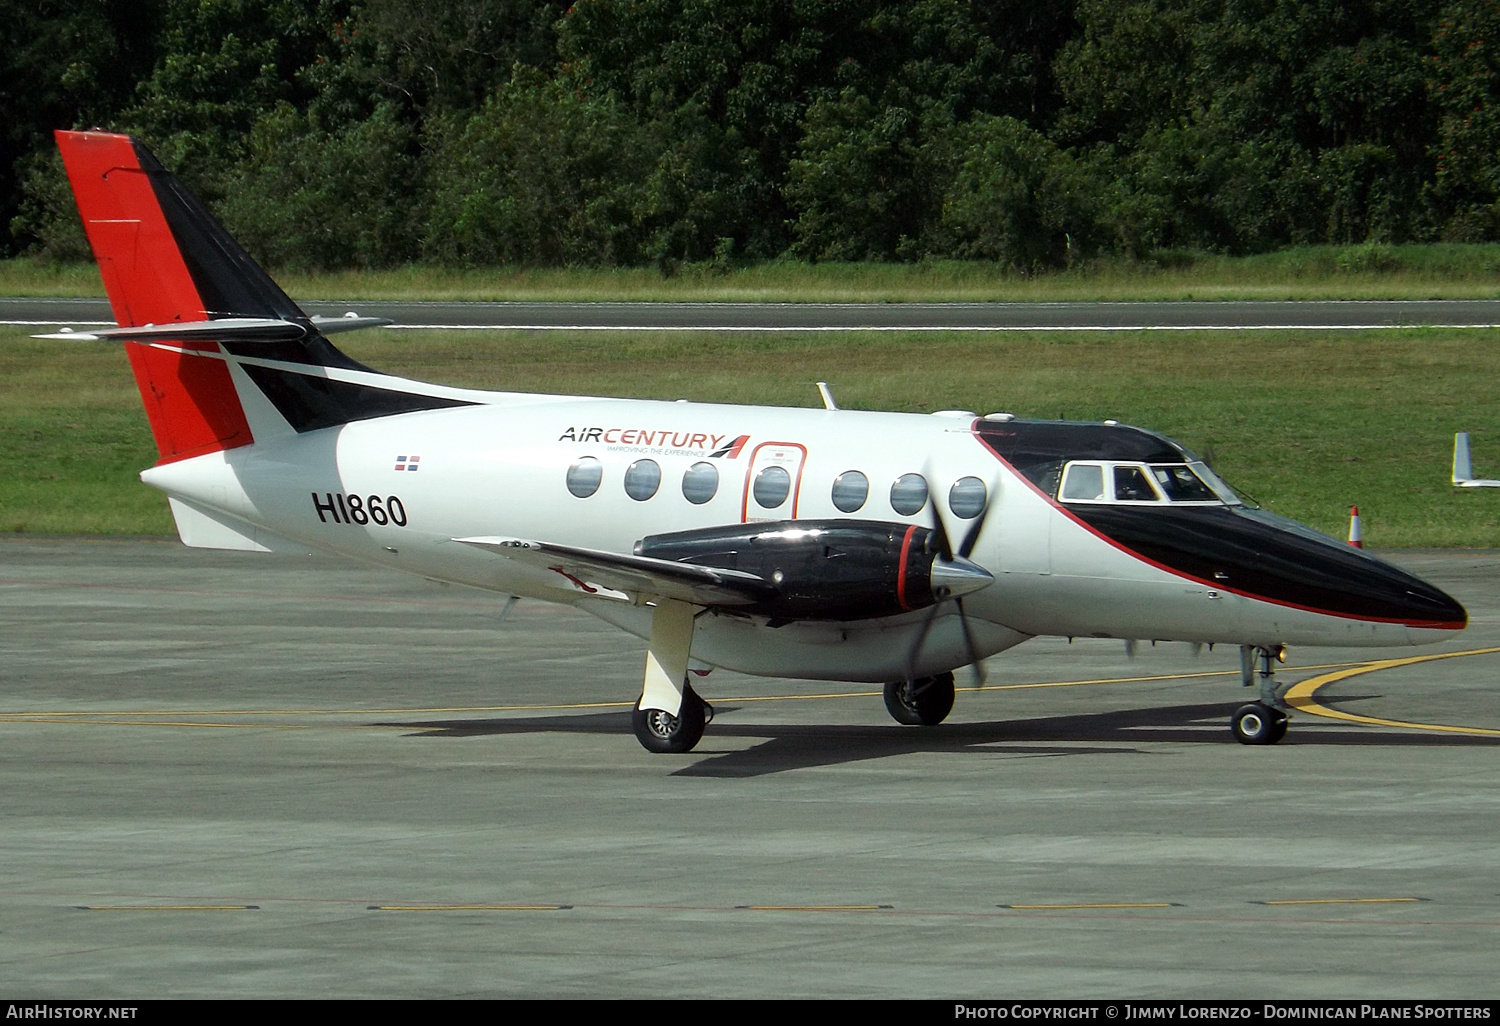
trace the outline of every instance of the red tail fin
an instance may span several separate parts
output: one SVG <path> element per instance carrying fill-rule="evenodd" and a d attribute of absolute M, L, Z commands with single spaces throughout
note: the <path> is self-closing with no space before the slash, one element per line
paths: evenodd
<path fill-rule="evenodd" d="M 210 319 L 200 288 L 190 270 L 153 178 L 167 175 L 152 157 L 129 136 L 89 132 L 56 132 L 56 136 L 73 191 L 118 324 L 123 327 Z M 129 342 L 125 345 L 161 457 L 166 462 L 250 444 L 254 441 L 225 361 L 190 354 L 192 350 L 220 352 L 217 342 Z"/>

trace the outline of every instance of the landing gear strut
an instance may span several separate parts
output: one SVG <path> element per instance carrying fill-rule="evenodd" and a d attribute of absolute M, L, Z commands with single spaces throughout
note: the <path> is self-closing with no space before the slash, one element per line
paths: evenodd
<path fill-rule="evenodd" d="M 706 724 L 712 719 L 713 709 L 686 684 L 697 609 L 689 603 L 661 599 L 654 607 L 641 696 L 632 714 L 633 729 L 641 745 L 652 753 L 684 753 L 692 750 L 702 737 Z"/>
<path fill-rule="evenodd" d="M 948 672 L 931 677 L 921 678 L 909 682 L 904 680 L 886 684 L 884 690 L 885 704 L 892 717 L 901 724 L 930 726 L 940 724 L 951 712 L 955 698 L 954 674 Z"/>
<path fill-rule="evenodd" d="M 1231 718 L 1231 730 L 1236 740 L 1247 745 L 1274 745 L 1285 737 L 1289 723 L 1286 707 L 1282 698 L 1282 688 L 1275 679 L 1275 662 L 1284 660 L 1285 650 L 1281 647 L 1241 646 L 1241 674 L 1243 687 L 1259 686 L 1259 700 L 1240 707 Z"/>

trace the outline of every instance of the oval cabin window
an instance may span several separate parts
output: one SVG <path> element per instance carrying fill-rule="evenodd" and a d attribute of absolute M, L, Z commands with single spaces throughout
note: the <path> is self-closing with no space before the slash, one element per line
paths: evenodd
<path fill-rule="evenodd" d="M 644 459 L 631 464 L 624 474 L 624 488 L 629 497 L 638 501 L 644 501 L 654 497 L 660 484 L 661 474 L 659 465 L 654 460 Z"/>
<path fill-rule="evenodd" d="M 926 505 L 928 494 L 927 483 L 921 474 L 909 473 L 898 478 L 891 487 L 890 502 L 892 509 L 900 515 L 909 516 L 916 514 Z"/>
<path fill-rule="evenodd" d="M 790 491 L 791 479 L 787 469 L 777 466 L 765 467 L 756 477 L 753 486 L 753 494 L 756 501 L 762 508 L 773 509 L 784 503 Z"/>
<path fill-rule="evenodd" d="M 692 465 L 684 474 L 682 482 L 682 493 L 691 504 L 700 505 L 708 502 L 715 497 L 719 483 L 719 472 L 713 464 L 705 462 L 699 462 Z"/>
<path fill-rule="evenodd" d="M 598 489 L 602 480 L 602 464 L 594 457 L 582 457 L 571 465 L 567 471 L 566 480 L 567 487 L 571 494 L 579 498 L 591 497 Z"/>
<path fill-rule="evenodd" d="M 845 513 L 853 513 L 862 508 L 868 496 L 868 480 L 862 472 L 855 470 L 850 470 L 839 475 L 834 481 L 832 487 L 832 502 L 837 509 Z"/>

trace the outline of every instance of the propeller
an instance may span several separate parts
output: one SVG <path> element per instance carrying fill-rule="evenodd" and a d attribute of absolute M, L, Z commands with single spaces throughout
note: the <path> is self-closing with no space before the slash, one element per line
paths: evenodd
<path fill-rule="evenodd" d="M 948 564 L 953 578 L 972 577 L 972 572 L 954 559 L 966 561 L 976 547 L 991 506 L 994 485 L 987 486 L 984 504 L 965 533 L 955 554 L 939 506 L 939 498 L 931 493 L 931 472 L 924 472 L 923 476 L 929 483 L 929 502 L 932 513 L 931 543 L 936 547 L 938 560 L 934 562 L 932 577 L 936 601 L 929 611 L 907 657 L 905 671 L 908 686 L 915 683 L 915 665 L 923 645 L 945 601 L 950 601 L 946 594 L 948 590 L 942 583 L 943 577 L 941 564 Z M 981 687 L 987 677 L 963 602 L 963 595 L 950 598 L 958 611 L 968 665 L 974 676 L 973 688 Z"/>

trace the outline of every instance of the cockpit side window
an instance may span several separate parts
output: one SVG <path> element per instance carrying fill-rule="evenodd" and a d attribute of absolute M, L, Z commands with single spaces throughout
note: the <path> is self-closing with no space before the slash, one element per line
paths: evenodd
<path fill-rule="evenodd" d="M 1114 491 L 1116 501 L 1127 502 L 1158 502 L 1159 498 L 1141 467 L 1130 465 L 1114 466 Z"/>
<path fill-rule="evenodd" d="M 1089 463 L 1072 463 L 1067 468 L 1060 496 L 1063 500 L 1086 501 L 1101 501 L 1105 500 L 1103 469 L 1102 465 Z"/>
<path fill-rule="evenodd" d="M 1175 502 L 1219 502 L 1219 497 L 1186 465 L 1168 466 L 1151 466 L 1151 473 L 1169 500 Z"/>
<path fill-rule="evenodd" d="M 1065 502 L 1108 503 L 1218 503 L 1238 504 L 1239 500 L 1225 487 L 1200 463 L 1162 464 L 1104 461 L 1072 461 L 1063 466 L 1058 498 Z"/>

